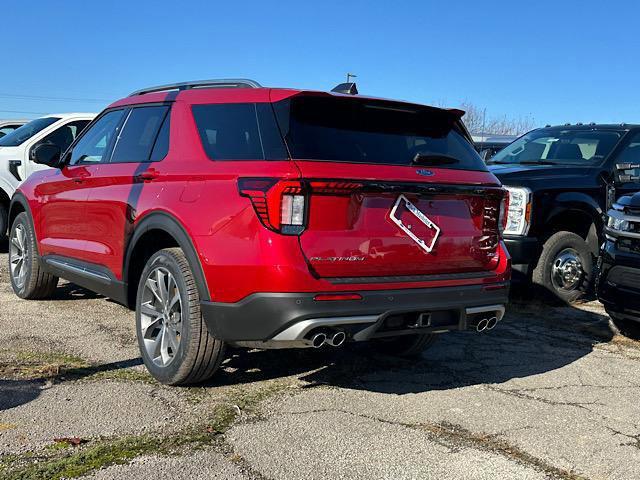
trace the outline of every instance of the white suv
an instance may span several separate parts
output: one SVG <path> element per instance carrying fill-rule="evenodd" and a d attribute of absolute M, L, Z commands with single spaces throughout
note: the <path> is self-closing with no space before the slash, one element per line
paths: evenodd
<path fill-rule="evenodd" d="M 67 113 L 65 114 L 52 114 L 31 121 L 5 135 L 0 138 L 0 241 L 4 239 L 7 232 L 7 215 L 10 200 L 18 185 L 33 172 L 47 167 L 32 162 L 32 152 L 36 146 L 45 143 L 56 144 L 63 152 L 69 147 L 76 137 L 91 121 L 96 115 L 92 113 Z"/>

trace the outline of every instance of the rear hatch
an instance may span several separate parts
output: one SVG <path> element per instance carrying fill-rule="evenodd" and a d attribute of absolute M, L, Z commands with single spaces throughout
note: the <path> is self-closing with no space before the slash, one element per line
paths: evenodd
<path fill-rule="evenodd" d="M 474 150 L 460 121 L 460 112 L 390 101 L 327 95 L 300 95 L 273 104 L 282 134 L 301 175 L 301 192 L 305 193 L 305 229 L 299 237 L 300 246 L 312 271 L 321 277 L 359 281 L 389 281 L 391 277 L 473 274 L 482 274 L 495 267 L 499 237 L 498 220 L 503 190 Z"/>

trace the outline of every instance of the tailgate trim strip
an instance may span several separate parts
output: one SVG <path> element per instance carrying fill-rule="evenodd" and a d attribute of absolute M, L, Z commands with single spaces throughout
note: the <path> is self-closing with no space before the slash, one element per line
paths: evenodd
<path fill-rule="evenodd" d="M 331 283 L 336 284 L 358 284 L 381 283 L 400 283 L 421 282 L 451 280 L 460 280 L 488 278 L 494 276 L 492 272 L 480 271 L 482 272 L 437 274 L 415 275 L 393 276 L 373 276 L 369 277 L 365 276 L 357 277 L 330 277 L 324 279 Z"/>

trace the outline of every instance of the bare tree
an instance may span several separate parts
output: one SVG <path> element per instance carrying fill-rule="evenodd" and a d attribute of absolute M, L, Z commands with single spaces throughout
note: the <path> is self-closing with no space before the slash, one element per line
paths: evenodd
<path fill-rule="evenodd" d="M 505 115 L 497 117 L 487 115 L 486 109 L 481 108 L 468 101 L 464 101 L 459 107 L 466 112 L 462 119 L 470 132 L 477 133 L 484 133 L 498 135 L 517 135 L 525 133 L 533 128 L 536 124 L 531 116 L 523 116 L 516 118 L 510 118 Z"/>

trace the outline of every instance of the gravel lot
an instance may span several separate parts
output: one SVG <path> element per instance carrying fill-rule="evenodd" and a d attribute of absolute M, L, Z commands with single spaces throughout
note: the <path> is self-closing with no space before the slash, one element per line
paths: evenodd
<path fill-rule="evenodd" d="M 380 357 L 363 348 L 328 351 L 229 351 L 224 370 L 211 384 L 192 388 L 171 388 L 158 385 L 145 373 L 137 352 L 132 313 L 115 303 L 68 284 L 60 285 L 55 301 L 27 302 L 14 297 L 7 280 L 6 252 L 0 256 L 0 478 L 56 478 L 86 476 L 97 479 L 220 478 L 295 479 L 356 478 L 381 479 L 602 478 L 621 479 L 640 478 L 640 344 L 612 334 L 604 311 L 595 302 L 576 307 L 512 306 L 505 320 L 491 334 L 459 333 L 444 336 L 416 362 Z"/>

